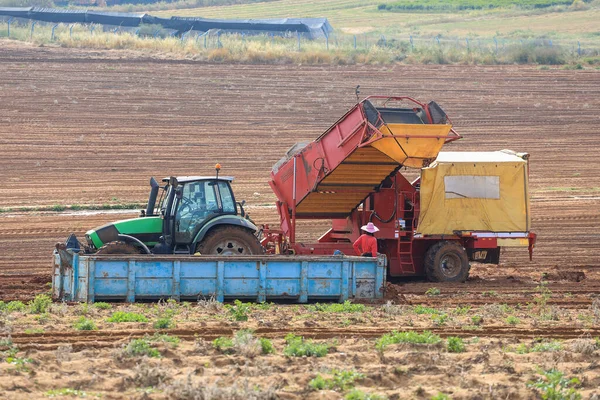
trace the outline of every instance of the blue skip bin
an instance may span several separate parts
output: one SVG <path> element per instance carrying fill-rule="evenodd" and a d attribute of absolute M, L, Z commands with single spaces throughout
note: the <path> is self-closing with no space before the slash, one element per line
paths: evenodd
<path fill-rule="evenodd" d="M 261 302 L 278 299 L 285 299 L 303 303 L 314 300 L 343 301 L 354 298 L 363 299 L 382 298 L 386 272 L 386 257 L 377 258 L 336 256 L 251 256 L 242 257 L 178 256 L 81 255 L 64 250 L 54 250 L 53 296 L 56 300 L 91 302 L 103 300 L 123 300 L 129 302 L 167 298 L 179 300 L 196 300 L 200 298 L 214 296 L 218 301 L 241 299 Z"/>

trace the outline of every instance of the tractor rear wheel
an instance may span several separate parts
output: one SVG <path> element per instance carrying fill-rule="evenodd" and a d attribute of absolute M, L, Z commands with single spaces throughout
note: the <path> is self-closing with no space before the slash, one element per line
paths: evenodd
<path fill-rule="evenodd" d="M 121 254 L 140 254 L 137 248 L 130 244 L 120 241 L 114 241 L 106 244 L 99 249 L 96 254 L 100 255 Z"/>
<path fill-rule="evenodd" d="M 469 262 L 466 251 L 459 243 L 450 241 L 441 241 L 430 247 L 426 253 L 424 263 L 427 276 L 429 280 L 440 282 L 463 282 L 467 279 L 470 268 Z"/>
<path fill-rule="evenodd" d="M 252 255 L 263 254 L 264 251 L 259 241 L 249 230 L 234 226 L 228 226 L 226 227 L 218 228 L 208 233 L 206 237 L 197 245 L 197 252 L 203 255 L 220 255 L 227 256 Z"/>

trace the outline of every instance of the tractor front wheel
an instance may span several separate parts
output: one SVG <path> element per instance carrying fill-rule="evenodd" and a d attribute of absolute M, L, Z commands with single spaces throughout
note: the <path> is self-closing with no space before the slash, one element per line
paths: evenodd
<path fill-rule="evenodd" d="M 203 255 L 219 255 L 228 256 L 251 255 L 264 254 L 263 249 L 257 238 L 248 230 L 235 226 L 229 226 L 227 227 L 217 228 L 209 233 L 197 246 L 197 252 Z"/>
<path fill-rule="evenodd" d="M 426 253 L 424 263 L 427 276 L 429 280 L 439 282 L 464 282 L 468 277 L 470 266 L 466 251 L 459 243 L 450 241 L 441 241 L 431 246 Z"/>
<path fill-rule="evenodd" d="M 121 241 L 114 241 L 106 244 L 99 249 L 95 254 L 101 255 L 124 254 L 132 254 L 130 255 L 140 254 L 138 249 L 132 245 Z"/>

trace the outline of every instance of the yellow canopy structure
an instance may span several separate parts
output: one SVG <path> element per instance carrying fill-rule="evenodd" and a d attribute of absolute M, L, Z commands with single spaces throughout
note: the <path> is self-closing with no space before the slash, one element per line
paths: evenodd
<path fill-rule="evenodd" d="M 519 232 L 527 232 L 530 228 L 530 209 L 528 191 L 528 155 L 523 153 L 518 154 L 508 150 L 492 152 L 440 152 L 435 162 L 428 167 L 422 169 L 420 192 L 421 211 L 416 232 L 425 235 L 452 234 L 456 231 Z"/>

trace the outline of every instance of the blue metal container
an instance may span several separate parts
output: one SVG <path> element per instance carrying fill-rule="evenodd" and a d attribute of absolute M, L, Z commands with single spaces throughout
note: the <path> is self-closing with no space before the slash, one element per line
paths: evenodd
<path fill-rule="evenodd" d="M 353 298 L 372 299 L 382 298 L 386 272 L 384 258 L 333 256 L 250 256 L 243 257 L 137 256 L 122 255 L 85 256 L 63 250 L 54 250 L 53 296 L 56 300 L 93 302 L 103 300 L 123 300 L 129 302 L 167 298 L 179 300 L 196 300 L 200 298 L 213 296 L 219 301 L 239 299 L 261 302 L 277 299 L 285 299 L 302 303 L 315 300 L 342 301 Z"/>

